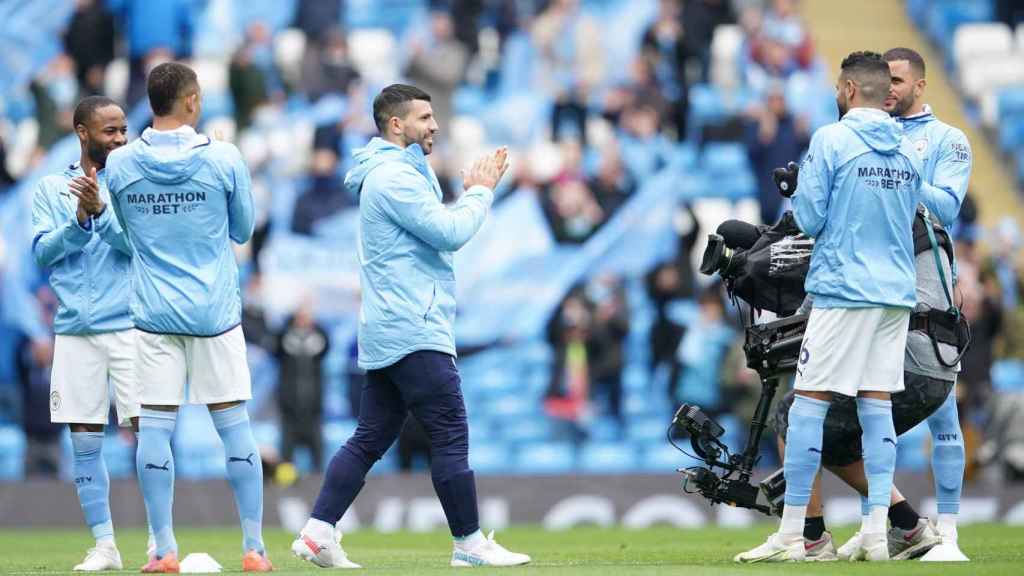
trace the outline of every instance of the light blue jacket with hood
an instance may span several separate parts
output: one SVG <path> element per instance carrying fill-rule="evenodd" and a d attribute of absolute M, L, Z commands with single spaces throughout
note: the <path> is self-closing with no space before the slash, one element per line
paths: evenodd
<path fill-rule="evenodd" d="M 921 113 L 908 117 L 896 118 L 903 128 L 905 136 L 923 164 L 922 196 L 932 214 L 949 230 L 954 224 L 967 191 L 972 167 L 972 153 L 968 140 L 962 131 L 937 119 L 929 106 L 925 105 Z"/>
<path fill-rule="evenodd" d="M 238 270 L 231 242 L 242 244 L 249 240 L 255 226 L 249 171 L 236 147 L 198 134 L 189 126 L 170 131 L 145 130 L 139 139 L 110 153 L 106 166 L 107 182 L 115 209 L 134 252 L 132 318 L 136 327 L 146 332 L 207 337 L 222 334 L 239 325 L 241 320 L 241 303 Z"/>
<path fill-rule="evenodd" d="M 376 137 L 365 147 L 355 151 L 356 166 L 346 175 L 345 184 L 349 192 L 359 196 L 360 223 L 358 253 L 360 264 L 362 298 L 358 335 L 358 365 L 367 370 L 385 368 L 417 350 L 432 350 L 456 356 L 453 328 L 455 316 L 455 294 L 454 253 L 471 239 L 482 225 L 493 200 L 493 191 L 483 186 L 471 186 L 452 206 L 443 205 L 440 185 L 420 146 L 414 143 L 405 148 Z"/>
<path fill-rule="evenodd" d="M 921 193 L 921 163 L 898 123 L 882 110 L 854 107 L 839 122 L 824 126 L 815 132 L 799 173 L 797 190 L 793 196 L 794 216 L 801 231 L 816 239 L 805 285 L 806 292 L 813 295 L 815 308 L 913 307 L 916 301 L 915 288 L 916 280 L 912 222 L 919 199 L 931 208 L 929 201 Z"/>
<path fill-rule="evenodd" d="M 69 184 L 72 179 L 84 175 L 80 163 L 74 162 L 61 173 L 43 177 L 33 199 L 32 217 L 33 229 L 32 251 L 37 264 L 49 271 L 49 282 L 58 300 L 58 309 L 53 323 L 54 333 L 62 335 L 85 335 L 131 329 L 132 323 L 129 312 L 131 252 L 119 223 L 111 210 L 104 169 L 97 173 L 101 198 L 108 206 L 98 217 L 90 218 L 84 228 L 77 220 L 78 199 L 70 192 Z"/>

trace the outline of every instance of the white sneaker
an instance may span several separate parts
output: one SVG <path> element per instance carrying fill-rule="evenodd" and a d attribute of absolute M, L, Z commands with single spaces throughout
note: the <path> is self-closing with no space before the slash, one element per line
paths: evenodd
<path fill-rule="evenodd" d="M 825 531 L 819 539 L 814 541 L 808 541 L 805 537 L 805 561 L 811 562 L 814 561 L 835 561 L 838 559 L 831 532 Z"/>
<path fill-rule="evenodd" d="M 96 547 L 89 549 L 83 562 L 77 565 L 72 569 L 75 571 L 93 571 L 116 570 L 122 570 L 123 566 L 119 552 L 115 545 L 111 544 L 107 545 L 97 545 Z"/>
<path fill-rule="evenodd" d="M 745 563 L 768 562 L 800 562 L 805 560 L 806 552 L 804 540 L 802 536 L 789 542 L 785 541 L 781 533 L 776 532 L 770 535 L 765 543 L 751 550 L 737 554 L 734 558 L 734 562 Z"/>
<path fill-rule="evenodd" d="M 454 548 L 450 565 L 454 567 L 495 566 L 516 566 L 529 563 L 531 559 L 529 555 L 508 551 L 494 540 L 494 534 L 492 530 L 487 536 L 485 542 L 471 550 L 464 550 L 457 543 Z"/>
<path fill-rule="evenodd" d="M 907 560 L 916 558 L 923 555 L 940 543 L 942 539 L 929 521 L 925 518 L 920 518 L 917 525 L 912 530 L 904 530 L 894 526 L 888 531 L 888 543 L 889 555 L 892 560 Z"/>
<path fill-rule="evenodd" d="M 857 531 L 850 539 L 837 549 L 837 556 L 839 560 L 849 561 L 854 553 L 861 548 L 863 540 L 863 535 L 861 531 Z"/>
<path fill-rule="evenodd" d="M 960 549 L 958 545 L 958 535 L 955 528 L 949 533 L 939 535 L 941 542 L 930 550 L 919 559 L 924 562 L 966 562 L 970 560 Z"/>
<path fill-rule="evenodd" d="M 298 557 L 320 567 L 327 568 L 361 568 L 361 566 L 348 559 L 340 544 L 340 533 L 337 540 L 318 541 L 300 532 L 299 537 L 292 543 L 291 550 Z"/>
<path fill-rule="evenodd" d="M 856 550 L 850 555 L 849 561 L 869 561 L 873 562 L 886 561 L 890 559 L 887 539 L 885 534 L 865 534 L 861 536 L 860 544 Z"/>

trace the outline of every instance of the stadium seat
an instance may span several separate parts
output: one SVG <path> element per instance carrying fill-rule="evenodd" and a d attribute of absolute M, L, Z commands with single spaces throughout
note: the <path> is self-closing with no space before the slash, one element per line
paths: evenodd
<path fill-rule="evenodd" d="M 994 362 L 991 371 L 991 376 L 993 387 L 1000 392 L 1019 392 L 1024 391 L 1024 361 L 1020 360 L 1005 359 Z"/>
<path fill-rule="evenodd" d="M 987 22 L 985 23 L 970 23 L 959 26 L 955 31 L 953 41 L 953 48 L 954 63 L 961 67 L 967 63 L 1010 54 L 1013 50 L 1013 38 L 1010 28 L 1003 22 Z"/>
<path fill-rule="evenodd" d="M 1024 84 L 1024 60 L 1014 55 L 995 57 L 965 62 L 960 69 L 960 79 L 961 87 L 967 97 L 973 100 L 977 100 L 990 90 L 997 90 L 1005 86 Z"/>
<path fill-rule="evenodd" d="M 629 473 L 636 470 L 638 457 L 636 452 L 631 444 L 622 442 L 588 442 L 582 446 L 579 457 L 579 466 L 584 472 L 602 474 Z"/>
<path fill-rule="evenodd" d="M 631 420 L 627 429 L 627 437 L 631 440 L 640 443 L 648 442 L 653 443 L 666 441 L 666 433 L 670 420 L 667 418 L 658 418 L 649 417 L 645 418 L 635 418 Z"/>
<path fill-rule="evenodd" d="M 469 464 L 476 474 L 502 474 L 510 471 L 511 467 L 510 448 L 507 444 L 500 442 L 474 442 L 469 453 Z"/>
<path fill-rule="evenodd" d="M 19 426 L 5 425 L 0 427 L 0 481 L 9 481 L 20 480 L 24 475 L 24 463 L 26 443 L 24 433 Z"/>
<path fill-rule="evenodd" d="M 625 435 L 625 427 L 614 418 L 610 416 L 602 416 L 595 419 L 586 426 L 587 435 L 589 440 L 603 442 L 620 440 Z"/>
<path fill-rule="evenodd" d="M 1024 113 L 1008 117 L 1002 119 L 999 124 L 998 136 L 1000 149 L 1008 153 L 1024 146 Z"/>
<path fill-rule="evenodd" d="M 675 473 L 676 469 L 703 464 L 701 462 L 681 452 L 666 442 L 647 445 L 645 444 L 639 446 L 641 455 L 638 464 L 638 470 L 650 473 L 663 473 L 668 474 Z M 686 450 L 690 450 L 688 440 L 677 440 L 678 445 Z"/>
<path fill-rule="evenodd" d="M 137 476 L 135 459 L 136 451 L 136 444 L 131 440 L 126 440 L 119 431 L 108 427 L 108 433 L 104 436 L 103 455 L 110 478 L 133 478 Z"/>
<path fill-rule="evenodd" d="M 533 474 L 558 474 L 567 473 L 575 468 L 575 450 L 570 442 L 536 442 L 520 447 L 515 458 L 515 469 L 516 473 Z"/>
<path fill-rule="evenodd" d="M 380 28 L 351 30 L 348 40 L 352 59 L 356 67 L 370 85 L 376 85 L 385 86 L 395 81 L 399 76 L 397 50 L 397 44 L 394 36 L 389 30 Z"/>
<path fill-rule="evenodd" d="M 498 435 L 504 440 L 512 442 L 529 442 L 549 439 L 552 434 L 551 424 L 547 417 L 541 414 L 525 414 L 516 418 L 507 420 L 500 419 L 497 425 Z"/>

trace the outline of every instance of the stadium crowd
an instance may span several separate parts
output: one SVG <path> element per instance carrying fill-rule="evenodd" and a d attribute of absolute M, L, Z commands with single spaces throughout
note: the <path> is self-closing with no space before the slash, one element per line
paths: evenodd
<path fill-rule="evenodd" d="M 788 205 L 771 184 L 770 170 L 802 156 L 814 128 L 835 120 L 831 79 L 792 0 L 530 0 L 234 1 L 228 0 L 47 0 L 48 44 L 24 47 L 35 64 L 22 80 L 3 85 L 0 136 L 0 321 L 0 425 L 24 433 L 0 435 L 11 446 L 23 445 L 24 464 L 4 459 L 0 479 L 57 474 L 62 465 L 61 427 L 49 424 L 49 384 L 55 297 L 27 254 L 31 242 L 24 225 L 39 176 L 75 158 L 70 114 L 79 98 L 99 92 L 127 104 L 130 134 L 139 134 L 147 122 L 145 71 L 168 59 L 191 59 L 204 90 L 204 131 L 237 143 L 252 173 L 257 225 L 252 241 L 236 253 L 243 270 L 244 321 L 255 390 L 250 408 L 268 464 L 297 462 L 301 470 L 317 470 L 353 427 L 362 375 L 355 365 L 355 320 L 360 292 L 353 242 L 358 201 L 342 185 L 353 151 L 374 135 L 368 100 L 391 81 L 402 79 L 430 92 L 440 128 L 439 148 L 429 157 L 449 201 L 456 197 L 459 169 L 488 143 L 509 143 L 517 160 L 495 203 L 495 218 L 458 261 L 460 273 L 459 347 L 478 472 L 672 470 L 677 453 L 662 451 L 665 425 L 679 402 L 697 403 L 714 415 L 731 415 L 740 434 L 758 396 L 759 381 L 744 365 L 738 316 L 721 284 L 694 271 L 707 234 L 728 216 L 772 223 Z M 960 413 L 968 440 L 968 469 L 997 457 L 1011 476 L 1024 479 L 1024 459 L 999 448 L 1017 441 L 1024 380 L 1024 273 L 1018 269 L 1022 238 L 1012 219 L 986 230 L 969 199 L 955 229 L 959 295 L 975 336 L 960 376 Z M 398 443 L 401 468 L 424 468 L 425 442 L 411 420 Z M 900 443 L 902 463 L 923 468 L 927 462 L 921 442 Z M 585 461 L 588 445 L 621 447 L 605 460 Z M 216 475 L 217 469 L 182 465 L 182 475 Z M 495 417 L 517 417 L 515 431 L 496 426 Z M 641 216 L 661 212 L 657 223 Z"/>

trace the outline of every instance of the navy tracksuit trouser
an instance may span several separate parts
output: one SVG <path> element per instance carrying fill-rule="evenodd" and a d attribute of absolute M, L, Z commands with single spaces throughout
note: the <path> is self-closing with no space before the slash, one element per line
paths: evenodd
<path fill-rule="evenodd" d="M 314 518 L 334 525 L 350 506 L 365 483 L 365 476 L 376 461 L 380 459 L 398 437 L 409 412 L 418 419 L 426 433 L 430 443 L 432 481 L 454 537 L 464 537 L 479 530 L 475 480 L 468 464 L 469 439 L 467 417 L 458 373 L 453 356 L 436 351 L 415 351 L 388 367 L 368 371 L 362 391 L 357 429 L 351 438 L 336 452 L 329 465 L 312 514 Z"/>

